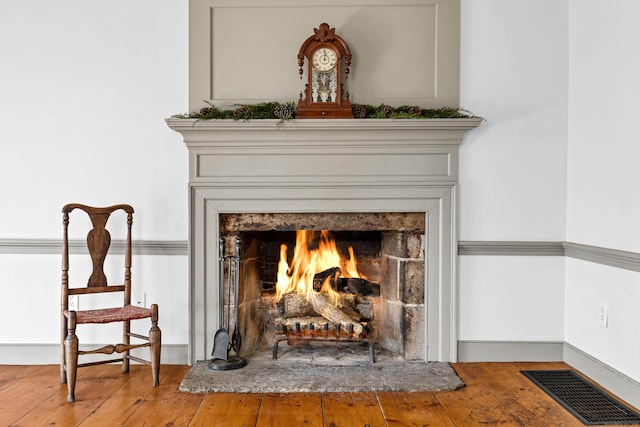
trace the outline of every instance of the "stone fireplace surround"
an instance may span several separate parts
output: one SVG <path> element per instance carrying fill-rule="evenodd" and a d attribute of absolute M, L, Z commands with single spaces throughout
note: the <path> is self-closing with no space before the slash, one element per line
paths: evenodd
<path fill-rule="evenodd" d="M 214 330 L 218 329 L 218 249 L 220 213 L 418 212 L 425 215 L 425 247 L 424 335 L 423 361 L 457 361 L 457 211 L 458 149 L 466 132 L 479 125 L 482 119 L 381 119 L 293 120 L 282 122 L 275 120 L 238 121 L 228 120 L 200 120 L 171 118 L 166 121 L 168 126 L 182 135 L 189 152 L 189 202 L 190 314 L 189 363 L 210 358 Z"/>

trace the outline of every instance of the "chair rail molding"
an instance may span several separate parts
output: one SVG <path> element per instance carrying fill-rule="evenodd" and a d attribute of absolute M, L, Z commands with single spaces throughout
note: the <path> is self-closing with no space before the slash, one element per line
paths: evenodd
<path fill-rule="evenodd" d="M 594 263 L 640 272 L 640 253 L 619 250 L 570 242 L 552 241 L 458 241 L 458 255 L 465 256 L 564 256 Z M 60 254 L 61 248 L 61 239 L 0 239 L 0 254 Z M 132 245 L 134 254 L 143 255 L 153 255 L 184 256 L 188 255 L 188 240 L 135 240 Z M 86 243 L 81 240 L 71 240 L 70 245 L 70 253 L 79 254 L 86 253 Z M 124 253 L 124 242 L 115 240 L 112 244 L 112 250 L 118 253 Z"/>
<path fill-rule="evenodd" d="M 62 239 L 0 239 L 0 254 L 60 254 L 62 246 Z M 133 254 L 140 255 L 168 255 L 172 256 L 177 255 L 187 255 L 188 247 L 188 241 L 135 240 L 132 243 Z M 70 240 L 69 245 L 70 254 L 84 254 L 88 253 L 85 240 Z M 114 254 L 124 254 L 124 241 L 114 239 L 111 243 L 111 249 Z"/>
<path fill-rule="evenodd" d="M 520 241 L 458 241 L 458 254 L 462 256 L 563 256 L 598 264 L 640 272 L 640 253 L 619 250 L 569 242 Z"/>

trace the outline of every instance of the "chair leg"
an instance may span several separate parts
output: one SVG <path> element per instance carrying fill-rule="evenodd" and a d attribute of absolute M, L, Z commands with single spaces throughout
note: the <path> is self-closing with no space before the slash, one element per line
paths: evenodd
<path fill-rule="evenodd" d="M 66 372 L 65 367 L 65 349 L 64 342 L 66 338 L 67 334 L 67 320 L 65 316 L 61 314 L 61 323 L 60 346 L 60 381 L 62 385 L 67 382 Z"/>
<path fill-rule="evenodd" d="M 128 373 L 130 368 L 130 361 L 128 357 L 130 352 L 129 350 L 125 350 L 122 354 L 122 373 Z M 130 321 L 124 321 L 123 324 L 123 343 L 127 347 L 130 343 L 130 338 L 129 334 L 130 330 Z"/>
<path fill-rule="evenodd" d="M 159 385 L 159 374 L 161 350 L 161 331 L 158 326 L 158 308 L 157 304 L 151 304 L 152 314 L 152 325 L 149 332 L 150 348 L 150 359 L 152 372 L 153 384 L 154 387 Z"/>
<path fill-rule="evenodd" d="M 64 368 L 66 372 L 68 392 L 67 402 L 75 402 L 75 389 L 78 355 L 78 339 L 75 333 L 76 323 L 76 313 L 70 310 L 68 320 L 68 332 L 64 342 L 65 362 Z"/>

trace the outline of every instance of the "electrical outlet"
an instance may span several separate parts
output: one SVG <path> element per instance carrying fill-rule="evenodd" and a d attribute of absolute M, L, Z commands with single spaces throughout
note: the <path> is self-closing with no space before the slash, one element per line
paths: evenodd
<path fill-rule="evenodd" d="M 608 307 L 606 303 L 602 302 L 599 305 L 599 325 L 604 328 L 608 328 Z"/>
<path fill-rule="evenodd" d="M 68 298 L 68 310 L 77 311 L 79 310 L 79 295 L 69 295 Z"/>
<path fill-rule="evenodd" d="M 132 303 L 132 305 L 142 307 L 146 307 L 146 292 L 138 292 L 133 294 Z"/>

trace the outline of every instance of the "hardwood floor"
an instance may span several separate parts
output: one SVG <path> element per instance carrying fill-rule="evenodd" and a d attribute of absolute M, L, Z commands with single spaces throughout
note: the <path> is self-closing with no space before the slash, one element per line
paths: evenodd
<path fill-rule="evenodd" d="M 522 369 L 568 369 L 564 363 L 460 363 L 453 366 L 467 386 L 454 392 L 422 393 L 376 392 L 348 393 L 238 394 L 229 393 L 191 394 L 177 391 L 179 383 L 189 370 L 188 366 L 162 365 L 160 387 L 151 387 L 151 373 L 147 366 L 134 365 L 128 375 L 121 374 L 118 365 L 106 365 L 80 369 L 77 383 L 75 403 L 66 403 L 66 385 L 59 384 L 59 369 L 57 365 L 33 366 L 0 366 L 0 426 L 216 426 L 293 426 L 317 427 L 443 426 L 583 426 L 579 421 L 518 372 Z"/>

